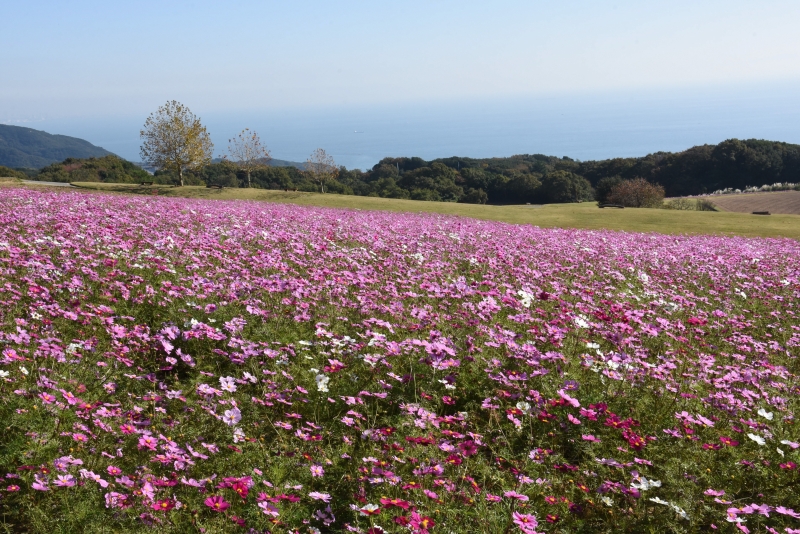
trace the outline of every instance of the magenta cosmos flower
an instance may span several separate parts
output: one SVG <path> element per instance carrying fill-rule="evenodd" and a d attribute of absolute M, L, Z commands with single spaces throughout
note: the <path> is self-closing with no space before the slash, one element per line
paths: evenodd
<path fill-rule="evenodd" d="M 230 507 L 230 504 L 224 500 L 223 496 L 213 496 L 205 499 L 204 504 L 210 508 L 220 513 Z"/>

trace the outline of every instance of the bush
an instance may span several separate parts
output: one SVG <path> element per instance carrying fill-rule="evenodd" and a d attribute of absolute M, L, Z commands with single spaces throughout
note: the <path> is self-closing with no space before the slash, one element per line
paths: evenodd
<path fill-rule="evenodd" d="M 713 203 L 706 199 L 702 199 L 698 198 L 694 199 L 684 198 L 676 198 L 664 203 L 661 207 L 665 209 L 676 210 L 699 211 L 717 211 Z"/>
<path fill-rule="evenodd" d="M 607 199 L 608 203 L 618 204 L 627 207 L 636 207 L 657 208 L 662 206 L 665 194 L 664 187 L 658 184 L 653 184 L 642 178 L 635 178 L 637 179 L 623 181 L 613 187 Z"/>

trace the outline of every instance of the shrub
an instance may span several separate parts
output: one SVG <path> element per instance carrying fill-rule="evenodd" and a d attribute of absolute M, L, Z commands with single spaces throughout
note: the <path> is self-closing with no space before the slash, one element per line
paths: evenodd
<path fill-rule="evenodd" d="M 637 178 L 633 180 L 625 180 L 614 186 L 609 195 L 607 201 L 614 204 L 618 204 L 627 207 L 639 207 L 656 208 L 662 206 L 665 193 L 663 186 L 657 184 L 653 184 L 642 178 Z"/>
<path fill-rule="evenodd" d="M 662 204 L 661 208 L 675 210 L 698 211 L 717 211 L 713 203 L 706 199 L 702 199 L 698 198 L 694 199 L 684 198 L 676 198 Z"/>

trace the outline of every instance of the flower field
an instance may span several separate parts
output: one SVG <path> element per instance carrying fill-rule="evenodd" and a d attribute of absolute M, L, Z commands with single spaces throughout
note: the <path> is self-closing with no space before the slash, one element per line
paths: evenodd
<path fill-rule="evenodd" d="M 800 533 L 800 427 L 795 415 L 800 407 L 800 243 L 794 240 L 696 237 L 537 228 L 443 216 L 341 210 L 260 203 L 112 196 L 3 188 L 0 197 L 0 532 L 331 532 L 392 533 L 761 532 Z"/>

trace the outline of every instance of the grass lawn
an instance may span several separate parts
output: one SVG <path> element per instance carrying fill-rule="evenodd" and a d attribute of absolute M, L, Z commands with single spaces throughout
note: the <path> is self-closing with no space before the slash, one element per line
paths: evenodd
<path fill-rule="evenodd" d="M 788 237 L 800 239 L 800 215 L 780 215 L 762 216 L 729 212 L 703 212 L 650 209 L 599 209 L 594 202 L 578 204 L 557 204 L 538 207 L 520 205 L 508 206 L 495 206 L 404 200 L 343 195 L 241 188 L 211 189 L 201 186 L 170 187 L 161 185 L 145 186 L 126 184 L 74 183 L 77 187 L 101 191 L 131 194 L 152 194 L 156 190 L 160 196 L 229 200 L 251 200 L 342 208 L 404 212 L 428 212 L 521 224 L 531 224 L 544 227 L 599 229 L 676 234 L 704 234 L 737 235 L 752 237 Z"/>

